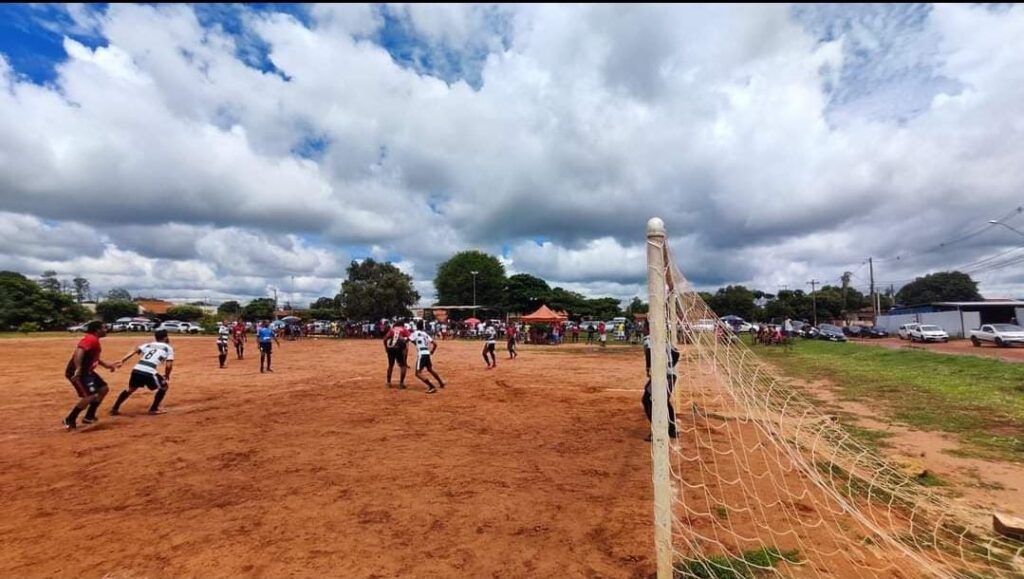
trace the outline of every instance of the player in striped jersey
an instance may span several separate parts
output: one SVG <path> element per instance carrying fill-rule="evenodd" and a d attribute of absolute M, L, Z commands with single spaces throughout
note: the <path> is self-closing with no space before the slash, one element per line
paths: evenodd
<path fill-rule="evenodd" d="M 422 376 L 422 372 L 426 370 L 437 379 L 440 388 L 444 388 L 445 384 L 440 377 L 434 370 L 432 366 L 432 354 L 436 351 L 437 345 L 435 341 L 423 330 L 424 326 L 423 320 L 417 323 L 417 329 L 410 337 L 410 341 L 414 344 L 417 349 L 417 358 L 415 370 L 415 376 L 428 386 L 426 393 L 431 394 L 437 392 L 437 388 L 427 379 Z"/>
<path fill-rule="evenodd" d="M 226 360 L 228 356 L 228 341 L 231 335 L 231 330 L 226 324 L 221 324 L 218 329 L 217 345 L 219 353 L 219 364 L 221 369 L 225 368 Z"/>
<path fill-rule="evenodd" d="M 489 324 L 484 330 L 485 342 L 482 354 L 488 369 L 496 368 L 496 356 L 495 352 L 496 344 L 496 337 L 497 331 L 493 324 Z"/>
<path fill-rule="evenodd" d="M 120 393 L 111 411 L 111 415 L 118 415 L 122 404 L 141 386 L 157 392 L 149 410 L 149 414 L 163 414 L 159 407 L 167 392 L 174 359 L 174 351 L 169 342 L 167 330 L 158 330 L 155 334 L 155 342 L 143 344 L 127 354 L 120 360 L 122 364 L 135 355 L 139 354 L 140 358 L 133 368 L 127 388 Z M 164 373 L 162 377 L 158 372 L 158 367 L 164 363 Z"/>

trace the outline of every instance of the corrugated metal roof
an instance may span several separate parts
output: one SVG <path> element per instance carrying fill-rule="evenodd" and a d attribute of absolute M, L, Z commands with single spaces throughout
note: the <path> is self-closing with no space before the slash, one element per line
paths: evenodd
<path fill-rule="evenodd" d="M 1024 307 L 1024 301 L 1016 300 L 1001 300 L 997 301 L 982 301 L 960 302 L 935 302 L 930 305 L 937 306 L 963 307 L 966 306 L 1015 306 Z"/>

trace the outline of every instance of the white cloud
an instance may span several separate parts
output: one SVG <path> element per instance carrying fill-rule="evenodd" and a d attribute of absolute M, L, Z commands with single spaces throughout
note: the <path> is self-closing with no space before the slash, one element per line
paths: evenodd
<path fill-rule="evenodd" d="M 0 246 L 3 261 L 34 272 L 59 260 L 109 281 L 188 293 L 207 289 L 250 296 L 295 275 L 301 293 L 332 295 L 348 261 L 348 246 L 371 248 L 373 256 L 397 256 L 425 296 L 436 263 L 469 246 L 497 253 L 508 246 L 511 267 L 562 282 L 627 297 L 643 278 L 643 225 L 652 214 L 665 218 L 685 271 L 698 284 L 794 285 L 854 268 L 868 256 L 913 255 L 1017 206 L 1024 178 L 1024 56 L 1015 46 L 1024 31 L 1024 10 L 950 6 L 906 12 L 901 20 L 870 14 L 819 31 L 778 6 L 548 5 L 508 6 L 314 6 L 310 27 L 290 16 L 249 11 L 243 21 L 245 39 L 202 25 L 189 6 L 112 5 L 106 13 L 82 12 L 72 20 L 106 39 L 106 45 L 92 49 L 68 38 L 54 86 L 31 84 L 0 58 L 0 226 L 26 240 Z M 885 264 L 884 278 L 899 280 L 968 261 L 1008 245 L 989 233 L 964 246 Z M 414 50 L 477 70 L 478 81 L 459 81 L 424 58 L 410 68 L 376 43 L 387 15 L 401 23 Z M 913 75 L 913 114 L 899 121 L 877 112 L 902 85 L 885 74 Z M 239 44 L 264 43 L 275 71 L 258 70 L 239 59 Z M 96 228 L 98 240 L 78 247 L 38 240 L 74 236 L 79 227 Z M 1017 280 L 995 271 L 984 282 L 1008 292 Z M 103 269 L 126 255 L 140 264 L 128 274 Z M 851 57 L 851 47 L 865 47 L 869 58 Z"/>

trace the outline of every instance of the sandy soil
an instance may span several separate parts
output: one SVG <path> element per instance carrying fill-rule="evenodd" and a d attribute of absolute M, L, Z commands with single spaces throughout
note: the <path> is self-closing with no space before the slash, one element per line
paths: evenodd
<path fill-rule="evenodd" d="M 982 356 L 995 358 L 1010 362 L 1024 362 L 1024 347 L 1020 346 L 1001 348 L 988 344 L 983 344 L 979 347 L 974 347 L 969 340 L 955 340 L 945 343 L 914 343 L 894 337 L 877 339 L 854 339 L 850 341 L 859 344 L 872 345 L 894 349 L 920 349 L 949 354 Z"/>
<path fill-rule="evenodd" d="M 321 576 L 368 577 L 645 577 L 654 572 L 650 456 L 646 424 L 639 402 L 644 379 L 640 348 L 526 347 L 514 363 L 501 356 L 497 370 L 485 370 L 478 342 L 442 342 L 434 363 L 449 387 L 431 396 L 410 376 L 408 390 L 385 388 L 385 357 L 378 341 L 288 341 L 275 353 L 274 374 L 259 374 L 257 352 L 218 370 L 213 338 L 176 338 L 177 361 L 165 416 L 146 415 L 150 395 L 139 391 L 116 418 L 106 414 L 112 400 L 105 401 L 100 423 L 68 435 L 58 424 L 75 399 L 61 372 L 76 341 L 74 337 L 0 340 L 3 382 L 8 394 L 0 404 L 0 486 L 6 495 L 0 509 L 0 576 L 128 577 Z M 678 467 L 739 435 L 755 450 L 747 456 L 703 463 L 710 471 L 680 470 L 688 486 L 712 475 L 720 482 L 704 492 L 688 487 L 686 523 L 676 529 L 694 541 L 728 530 L 746 536 L 766 535 L 779 549 L 801 548 L 804 556 L 833 553 L 785 575 L 858 576 L 850 561 L 872 564 L 872 549 L 854 556 L 841 551 L 845 542 L 809 527 L 798 536 L 780 531 L 788 520 L 821 521 L 859 541 L 864 534 L 842 516 L 815 512 L 807 481 L 767 449 L 750 423 L 721 422 L 683 410 L 675 456 Z M 744 520 L 742 500 L 750 496 L 776 497 L 782 508 L 757 509 L 760 528 Z M 108 360 L 128 350 L 143 338 L 118 336 L 103 340 Z M 738 487 L 728 481 L 751 468 L 765 476 Z M 114 396 L 127 383 L 128 371 L 107 376 Z M 688 385 L 693 400 L 705 399 L 697 373 Z M 723 542 L 726 547 L 755 548 L 759 542 Z M 715 515 L 722 504 L 730 509 L 726 521 Z"/>
<path fill-rule="evenodd" d="M 907 425 L 879 421 L 880 410 L 859 402 L 841 399 L 833 386 L 826 381 L 799 382 L 803 388 L 828 404 L 832 409 L 844 412 L 852 416 L 856 425 L 890 434 L 884 441 L 892 447 L 882 449 L 883 454 L 911 471 L 926 470 L 950 484 L 937 490 L 957 502 L 977 512 L 978 523 L 985 526 L 994 511 L 1020 515 L 1024 513 L 1024 464 L 956 456 L 950 453 L 961 448 L 955 437 L 941 433 L 918 430 Z"/>
<path fill-rule="evenodd" d="M 75 399 L 62 374 L 75 338 L 0 340 L 6 395 L 0 405 L 0 486 L 6 495 L 0 509 L 0 576 L 130 577 L 291 576 L 402 577 L 578 576 L 641 577 L 653 571 L 652 509 L 647 426 L 639 402 L 643 381 L 643 359 L 639 349 L 575 354 L 525 348 L 517 362 L 500 359 L 497 370 L 485 371 L 477 343 L 441 342 L 435 365 L 449 387 L 431 396 L 410 375 L 408 391 L 384 387 L 385 357 L 378 342 L 317 340 L 285 342 L 274 358 L 275 373 L 260 375 L 255 350 L 219 371 L 213 338 L 175 338 L 178 360 L 163 417 L 146 415 L 150 395 L 141 391 L 126 404 L 120 417 L 106 415 L 112 399 L 105 400 L 100 423 L 68 435 L 58 424 Z M 128 350 L 141 338 L 109 337 L 102 342 L 108 360 Z M 105 375 L 115 395 L 127 383 L 128 371 Z"/>

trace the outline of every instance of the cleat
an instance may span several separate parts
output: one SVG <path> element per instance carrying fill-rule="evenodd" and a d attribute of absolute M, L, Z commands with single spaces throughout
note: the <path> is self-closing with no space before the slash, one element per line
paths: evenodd
<path fill-rule="evenodd" d="M 69 422 L 66 417 L 65 419 L 62 419 L 62 424 L 65 429 L 66 430 L 70 432 L 70 431 L 74 430 L 78 427 L 77 426 L 74 422 Z"/>
<path fill-rule="evenodd" d="M 446 385 L 444 383 L 440 383 L 440 388 L 444 389 Z"/>
<path fill-rule="evenodd" d="M 150 415 L 160 415 L 165 414 L 168 412 L 164 409 L 159 409 L 155 410 L 149 410 L 148 413 Z"/>
<path fill-rule="evenodd" d="M 82 419 L 83 424 L 93 424 L 97 422 L 98 422 L 98 418 L 94 417 L 89 417 L 87 416 Z"/>
<path fill-rule="evenodd" d="M 406 389 L 406 385 L 402 384 L 399 384 L 398 389 L 402 390 Z"/>
<path fill-rule="evenodd" d="M 437 392 L 438 390 L 432 386 L 426 390 L 427 395 L 428 394 L 432 394 Z"/>
<path fill-rule="evenodd" d="M 108 413 L 112 416 L 116 416 L 120 415 L 120 411 L 117 409 L 111 409 L 110 413 Z"/>

